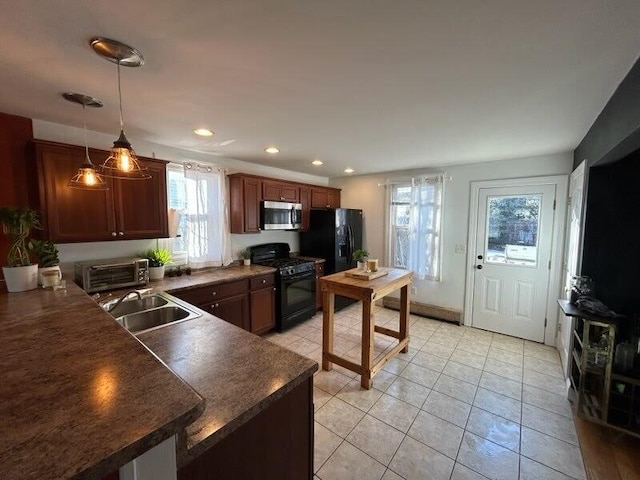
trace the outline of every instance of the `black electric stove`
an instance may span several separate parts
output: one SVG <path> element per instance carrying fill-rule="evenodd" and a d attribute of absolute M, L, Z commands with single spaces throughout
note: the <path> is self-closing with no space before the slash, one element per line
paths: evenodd
<path fill-rule="evenodd" d="M 277 268 L 276 281 L 277 306 L 276 313 L 276 324 L 279 331 L 285 330 L 313 316 L 315 312 L 316 283 L 315 272 L 315 265 L 313 261 L 296 258 L 290 258 L 290 246 L 286 243 L 269 243 L 251 247 L 251 263 Z"/>

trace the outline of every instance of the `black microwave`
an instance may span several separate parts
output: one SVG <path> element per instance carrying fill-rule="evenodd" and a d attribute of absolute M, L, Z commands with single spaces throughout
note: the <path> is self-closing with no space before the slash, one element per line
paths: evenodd
<path fill-rule="evenodd" d="M 260 221 L 262 230 L 296 230 L 302 228 L 302 205 L 298 203 L 294 203 L 273 201 L 261 201 L 260 206 Z"/>

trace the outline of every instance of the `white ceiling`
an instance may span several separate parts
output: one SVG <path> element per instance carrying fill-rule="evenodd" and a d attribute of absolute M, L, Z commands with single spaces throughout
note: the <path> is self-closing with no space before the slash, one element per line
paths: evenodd
<path fill-rule="evenodd" d="M 340 176 L 347 165 L 362 173 L 522 157 L 574 149 L 640 53 L 640 2 L 636 0 L 438 0 L 268 0 L 191 1 L 111 0 L 107 2 L 5 0 L 0 19 L 0 111 L 76 126 L 83 124 L 79 108 L 62 100 L 59 93 L 73 91 L 96 96 L 105 102 L 104 109 L 87 111 L 88 127 L 96 131 L 118 134 L 115 66 L 94 54 L 87 44 L 92 36 L 105 36 L 131 44 L 143 53 L 147 63 L 140 69 L 122 69 L 125 116 L 130 141 L 143 140 L 324 176 Z M 191 129 L 202 126 L 216 130 L 212 140 L 195 138 Z M 279 156 L 268 156 L 262 149 L 271 143 L 281 148 Z M 315 158 L 325 161 L 321 168 L 309 164 Z M 225 146 L 214 145 L 230 139 L 237 141 Z"/>

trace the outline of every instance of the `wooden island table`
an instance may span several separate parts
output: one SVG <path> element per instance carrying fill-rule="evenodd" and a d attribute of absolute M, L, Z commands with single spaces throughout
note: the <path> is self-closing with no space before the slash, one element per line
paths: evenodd
<path fill-rule="evenodd" d="M 321 291 L 323 292 L 323 342 L 322 365 L 323 370 L 331 370 L 334 363 L 361 375 L 361 386 L 366 389 L 371 389 L 373 376 L 381 369 L 384 364 L 399 352 L 407 353 L 409 341 L 409 301 L 408 286 L 413 277 L 413 272 L 399 269 L 385 268 L 388 274 L 371 280 L 364 280 L 348 277 L 344 271 L 320 278 Z M 362 338 L 361 361 L 359 365 L 337 355 L 333 352 L 334 329 L 334 302 L 336 294 L 362 301 Z M 392 330 L 375 324 L 371 303 L 399 289 L 401 293 L 399 327 L 399 331 Z M 377 332 L 398 339 L 398 344 L 388 352 L 374 365 L 374 332 Z"/>

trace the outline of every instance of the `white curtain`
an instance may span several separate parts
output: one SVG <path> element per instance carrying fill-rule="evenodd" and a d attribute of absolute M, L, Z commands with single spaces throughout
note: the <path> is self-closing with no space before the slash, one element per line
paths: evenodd
<path fill-rule="evenodd" d="M 418 279 L 425 279 L 440 280 L 440 227 L 441 218 L 444 175 L 416 177 L 412 179 L 409 226 L 410 235 L 408 268 L 413 271 Z"/>
<path fill-rule="evenodd" d="M 226 176 L 224 170 L 214 165 L 200 165 L 193 163 L 183 163 L 186 182 L 186 232 L 190 267 L 198 268 L 227 265 L 232 262 L 230 247 L 228 195 L 227 196 Z"/>

